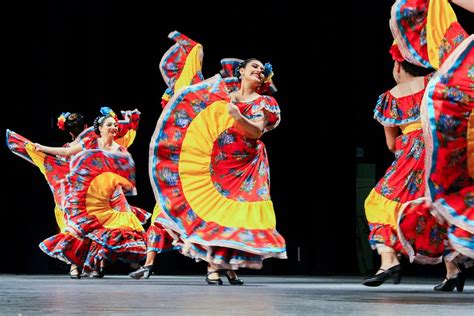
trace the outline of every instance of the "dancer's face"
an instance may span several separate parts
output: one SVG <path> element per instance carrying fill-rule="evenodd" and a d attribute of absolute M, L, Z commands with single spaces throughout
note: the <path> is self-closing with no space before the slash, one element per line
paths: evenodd
<path fill-rule="evenodd" d="M 115 137 L 118 131 L 118 125 L 114 118 L 110 117 L 109 117 L 105 119 L 103 123 L 99 128 L 101 135 L 101 136 L 105 137 L 110 136 Z"/>
<path fill-rule="evenodd" d="M 245 79 L 260 84 L 263 82 L 264 76 L 264 67 L 262 63 L 260 61 L 256 60 L 250 60 L 245 67 L 240 69 L 242 80 Z"/>

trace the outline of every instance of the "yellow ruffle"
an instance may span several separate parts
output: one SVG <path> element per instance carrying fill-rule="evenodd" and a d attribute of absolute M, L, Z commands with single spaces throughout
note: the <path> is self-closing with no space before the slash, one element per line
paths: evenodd
<path fill-rule="evenodd" d="M 127 230 L 144 231 L 143 227 L 137 217 L 131 212 L 119 212 L 111 208 L 109 201 L 109 198 L 112 194 L 117 186 L 119 185 L 127 187 L 132 185 L 128 180 L 114 173 L 108 172 L 104 172 L 93 179 L 91 182 L 86 195 L 86 208 L 88 213 L 96 217 L 104 228 L 115 229 L 115 228 Z"/>
<path fill-rule="evenodd" d="M 33 144 L 32 143 L 28 143 L 25 145 L 25 149 L 28 154 L 32 160 L 34 164 L 38 167 L 41 172 L 45 177 L 46 179 L 46 172 L 45 168 L 44 161 L 46 154 L 36 151 Z M 64 232 L 66 225 L 64 217 L 64 213 L 56 204 L 55 206 L 54 212 L 55 214 L 55 218 L 58 226 L 60 230 L 60 232 Z"/>
<path fill-rule="evenodd" d="M 414 122 L 416 123 L 412 123 L 400 126 L 402 133 L 405 135 L 416 130 L 422 129 L 422 127 L 421 122 Z"/>
<path fill-rule="evenodd" d="M 430 0 L 428 10 L 426 31 L 427 45 L 429 61 L 433 68 L 438 69 L 440 65 L 439 54 L 439 48 L 448 28 L 457 20 L 455 13 L 451 6 L 447 0 Z"/>
<path fill-rule="evenodd" d="M 25 145 L 25 149 L 28 154 L 32 160 L 34 164 L 38 167 L 43 174 L 46 175 L 45 167 L 44 164 L 44 160 L 46 156 L 44 153 L 36 151 L 34 146 L 32 143 L 28 143 Z"/>
<path fill-rule="evenodd" d="M 252 229 L 267 229 L 275 227 L 276 221 L 272 202 L 270 200 L 254 202 L 242 202 L 229 199 L 220 194 L 214 186 L 211 177 L 209 168 L 211 160 L 211 156 L 214 143 L 220 134 L 233 125 L 234 120 L 228 113 L 228 103 L 224 101 L 217 101 L 202 111 L 193 120 L 187 130 L 182 146 L 179 163 L 179 174 L 184 194 L 193 211 L 203 220 L 215 222 L 222 226 Z"/>
<path fill-rule="evenodd" d="M 127 148 L 131 146 L 133 143 L 136 136 L 136 130 L 131 129 L 127 131 L 127 132 L 124 136 L 120 138 L 115 140 L 115 142 L 122 146 Z"/>
<path fill-rule="evenodd" d="M 155 221 L 157 217 L 162 211 L 162 208 L 161 207 L 158 203 L 156 204 L 155 205 L 151 219 L 151 224 L 152 226 Z"/>
<path fill-rule="evenodd" d="M 54 210 L 56 221 L 61 233 L 65 232 L 66 224 L 64 217 L 64 212 L 56 205 Z"/>
<path fill-rule="evenodd" d="M 182 88 L 190 85 L 197 72 L 202 70 L 202 63 L 203 49 L 202 45 L 198 44 L 194 46 L 188 56 L 187 56 L 185 64 L 181 73 L 175 84 L 174 88 L 174 92 L 175 92 Z"/>
<path fill-rule="evenodd" d="M 374 223 L 387 224 L 391 226 L 396 230 L 397 224 L 398 212 L 402 204 L 388 199 L 381 195 L 373 189 L 368 196 L 365 201 L 365 212 L 368 223 Z"/>

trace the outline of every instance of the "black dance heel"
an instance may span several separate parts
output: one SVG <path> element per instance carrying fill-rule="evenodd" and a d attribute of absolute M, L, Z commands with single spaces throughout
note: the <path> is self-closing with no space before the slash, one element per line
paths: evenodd
<path fill-rule="evenodd" d="M 214 273 L 217 273 L 219 276 L 219 271 L 209 271 L 206 276 L 206 281 L 208 285 L 223 285 L 223 283 L 220 277 L 217 279 L 210 279 L 209 276 L 210 275 Z"/>
<path fill-rule="evenodd" d="M 241 279 L 237 278 L 236 273 L 231 270 L 224 270 L 225 275 L 228 281 L 231 285 L 243 285 L 244 283 L 245 282 Z M 234 277 L 232 279 L 229 272 L 233 273 Z"/>
<path fill-rule="evenodd" d="M 99 271 L 98 276 L 99 278 L 103 278 L 105 275 L 105 267 L 100 267 L 98 273 Z"/>
<path fill-rule="evenodd" d="M 129 274 L 130 277 L 135 279 L 139 279 L 143 277 L 143 278 L 147 279 L 151 276 L 150 275 L 152 272 L 153 265 L 147 265 L 141 267 L 135 271 L 130 273 Z"/>
<path fill-rule="evenodd" d="M 99 269 L 91 272 L 89 275 L 89 277 L 94 278 L 103 278 L 105 275 L 105 271 L 104 267 L 99 267 Z"/>
<path fill-rule="evenodd" d="M 447 279 L 446 279 L 441 283 L 434 287 L 435 292 L 436 291 L 442 291 L 449 292 L 454 290 L 455 287 L 458 292 L 463 292 L 465 281 L 465 276 L 463 272 L 458 272 L 454 277 Z"/>
<path fill-rule="evenodd" d="M 69 271 L 69 275 L 71 279 L 81 279 L 81 274 L 79 273 L 79 269 L 80 268 L 76 267 L 74 268 Z M 72 273 L 73 271 L 77 271 L 77 273 Z"/>
<path fill-rule="evenodd" d="M 401 280 L 401 265 L 399 264 L 397 265 L 392 267 L 386 270 L 382 269 L 378 269 L 384 271 L 381 273 L 365 279 L 362 283 L 364 285 L 372 287 L 376 287 L 379 286 L 392 277 L 394 285 L 395 284 L 399 284 Z"/>

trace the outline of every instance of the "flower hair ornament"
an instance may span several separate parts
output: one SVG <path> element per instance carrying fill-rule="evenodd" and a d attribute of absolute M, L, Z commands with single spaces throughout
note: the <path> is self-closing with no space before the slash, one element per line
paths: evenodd
<path fill-rule="evenodd" d="M 59 129 L 64 131 L 65 129 L 65 122 L 68 117 L 71 113 L 69 112 L 63 112 L 57 119 L 57 125 Z"/>
<path fill-rule="evenodd" d="M 271 81 L 272 78 L 274 74 L 273 72 L 273 68 L 271 64 L 271 63 L 268 62 L 264 64 L 264 83 Z"/>
<path fill-rule="evenodd" d="M 111 117 L 117 122 L 118 120 L 118 118 L 115 112 L 110 108 L 105 106 L 100 108 L 100 112 L 102 115 L 99 120 L 99 124 L 102 123 L 102 122 L 105 118 L 110 116 Z"/>
<path fill-rule="evenodd" d="M 272 80 L 274 74 L 273 69 L 273 68 L 270 62 L 268 62 L 264 64 L 264 78 L 263 82 L 259 88 L 257 92 L 261 94 L 272 94 L 276 92 L 277 90 Z"/>
<path fill-rule="evenodd" d="M 389 51 L 389 52 L 391 55 L 393 60 L 398 62 L 402 62 L 405 60 L 399 49 L 396 41 L 394 41 Z"/>

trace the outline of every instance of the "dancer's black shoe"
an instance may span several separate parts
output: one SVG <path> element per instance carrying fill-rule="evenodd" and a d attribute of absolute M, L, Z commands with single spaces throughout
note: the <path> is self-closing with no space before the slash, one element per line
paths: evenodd
<path fill-rule="evenodd" d="M 71 279 L 79 279 L 81 278 L 81 274 L 79 272 L 79 268 L 77 267 L 72 268 L 69 272 L 69 275 Z M 76 271 L 76 273 L 72 273 L 75 271 Z"/>
<path fill-rule="evenodd" d="M 401 265 L 399 264 L 397 265 L 392 267 L 386 270 L 384 269 L 378 269 L 384 272 L 375 275 L 371 277 L 365 279 L 362 283 L 364 285 L 372 287 L 376 287 L 381 285 L 382 284 L 387 280 L 391 278 L 393 279 L 393 283 L 396 284 L 400 283 L 401 279 Z"/>
<path fill-rule="evenodd" d="M 206 276 L 206 281 L 208 285 L 222 285 L 223 283 L 220 277 L 216 279 L 211 279 L 208 277 L 212 274 L 217 273 L 215 274 L 219 275 L 219 271 L 209 271 Z"/>
<path fill-rule="evenodd" d="M 152 271 L 153 265 L 148 265 L 141 267 L 135 271 L 129 273 L 129 276 L 135 279 L 139 279 L 142 278 L 148 279 L 149 278 Z"/>
<path fill-rule="evenodd" d="M 434 287 L 435 292 L 436 291 L 444 291 L 449 292 L 454 290 L 455 287 L 458 292 L 463 292 L 465 281 L 465 274 L 461 271 L 454 276 L 454 277 L 447 279 L 446 279 L 441 283 Z"/>
<path fill-rule="evenodd" d="M 245 282 L 241 279 L 237 278 L 237 275 L 231 270 L 223 270 L 228 281 L 231 285 L 243 285 L 244 283 Z"/>

